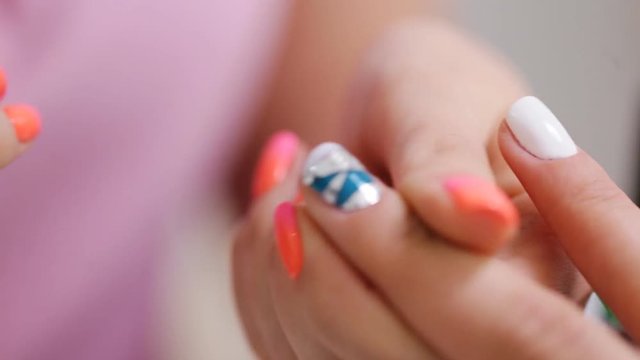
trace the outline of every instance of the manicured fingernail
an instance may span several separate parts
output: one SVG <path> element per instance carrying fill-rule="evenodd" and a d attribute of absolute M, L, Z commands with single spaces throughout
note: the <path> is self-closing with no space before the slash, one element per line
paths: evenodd
<path fill-rule="evenodd" d="M 298 225 L 296 210 L 293 204 L 289 202 L 284 202 L 276 208 L 274 217 L 277 246 L 281 259 L 290 278 L 295 279 L 299 276 L 303 265 L 303 246 L 301 236 Z"/>
<path fill-rule="evenodd" d="M 263 150 L 255 170 L 252 187 L 252 196 L 256 198 L 261 196 L 268 192 L 283 181 L 287 176 L 294 162 L 300 142 L 298 137 L 294 133 L 286 131 L 282 131 L 273 135 L 268 141 Z"/>
<path fill-rule="evenodd" d="M 377 204 L 380 200 L 381 194 L 373 176 L 367 172 L 363 165 L 342 146 L 335 143 L 323 143 L 315 148 L 309 155 L 304 168 L 303 183 L 319 193 L 324 201 L 333 206 L 346 211 L 356 211 Z"/>
<path fill-rule="evenodd" d="M 35 139 L 41 131 L 41 125 L 40 116 L 37 110 L 31 106 L 22 104 L 17 105 L 6 105 L 3 109 L 14 127 L 18 140 L 23 143 L 27 143 Z"/>
<path fill-rule="evenodd" d="M 505 193 L 495 185 L 485 180 L 476 177 L 468 176 L 457 176 L 449 178 L 444 182 L 444 186 L 451 196 L 456 206 L 461 212 L 469 214 L 477 214 L 486 216 L 505 226 L 513 226 L 519 222 L 519 214 L 513 203 Z"/>
<path fill-rule="evenodd" d="M 518 100 L 512 105 L 507 118 L 507 124 L 518 141 L 527 151 L 538 158 L 546 160 L 566 158 L 577 154 L 577 147 L 572 139 L 560 122 L 547 106 L 537 98 L 532 96 L 527 96 Z"/>
<path fill-rule="evenodd" d="M 2 99 L 6 93 L 6 89 L 7 85 L 6 81 L 6 77 L 2 69 L 0 69 L 0 99 Z"/>

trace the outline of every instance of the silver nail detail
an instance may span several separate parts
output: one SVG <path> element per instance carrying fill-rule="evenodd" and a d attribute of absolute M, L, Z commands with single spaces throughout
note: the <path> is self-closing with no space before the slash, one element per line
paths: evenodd
<path fill-rule="evenodd" d="M 315 148 L 309 155 L 304 168 L 303 183 L 319 193 L 324 201 L 344 211 L 356 211 L 377 204 L 380 200 L 380 189 L 374 177 L 365 169 L 363 165 L 342 146 L 335 143 L 323 143 Z"/>

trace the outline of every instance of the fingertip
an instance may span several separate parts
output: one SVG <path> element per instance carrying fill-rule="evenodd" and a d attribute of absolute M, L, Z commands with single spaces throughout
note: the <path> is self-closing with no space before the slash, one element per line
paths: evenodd
<path fill-rule="evenodd" d="M 309 154 L 305 162 L 302 179 L 303 184 L 310 189 L 315 191 L 325 203 L 346 212 L 358 211 L 375 205 L 380 202 L 381 192 L 380 183 L 350 152 L 340 145 L 335 143 L 324 143 L 315 147 Z"/>
<path fill-rule="evenodd" d="M 493 183 L 474 176 L 454 176 L 445 180 L 443 186 L 448 193 L 453 203 L 454 209 L 461 226 L 465 227 L 460 235 L 451 239 L 453 242 L 483 253 L 492 253 L 498 250 L 515 235 L 519 226 L 520 218 L 518 210 L 505 192 Z"/>
<path fill-rule="evenodd" d="M 519 144 L 514 136 L 505 119 L 500 125 L 498 131 L 498 141 L 499 147 L 505 159 L 516 151 L 525 151 Z"/>
<path fill-rule="evenodd" d="M 301 233 L 299 228 L 296 207 L 290 202 L 282 202 L 276 209 L 274 213 L 275 233 L 278 251 L 282 262 L 290 278 L 294 280 L 298 278 L 302 269 L 304 256 Z"/>
<path fill-rule="evenodd" d="M 533 96 L 526 96 L 519 99 L 512 104 L 509 110 L 506 121 L 507 124 L 520 145 L 530 154 L 539 159 L 546 160 L 551 160 L 568 158 L 577 154 L 578 149 L 575 143 L 563 125 L 551 110 L 539 99 Z"/>
<path fill-rule="evenodd" d="M 17 104 L 13 105 L 6 105 L 3 109 L 9 120 L 12 124 L 14 128 L 16 136 L 20 143 L 26 144 L 32 142 L 40 133 L 42 128 L 41 117 L 37 109 L 32 106 L 25 104 Z"/>
<path fill-rule="evenodd" d="M 295 133 L 288 131 L 280 131 L 271 136 L 271 137 L 264 146 L 254 172 L 251 190 L 253 199 L 259 198 L 270 191 L 285 180 L 291 171 L 293 167 L 301 145 L 300 139 Z"/>

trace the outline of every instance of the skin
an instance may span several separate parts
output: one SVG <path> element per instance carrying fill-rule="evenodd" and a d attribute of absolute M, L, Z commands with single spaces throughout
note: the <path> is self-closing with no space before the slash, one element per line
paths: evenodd
<path fill-rule="evenodd" d="M 329 206 L 311 189 L 303 188 L 305 203 L 298 206 L 297 216 L 305 250 L 305 266 L 295 282 L 289 277 L 272 245 L 276 241 L 270 233 L 257 237 L 270 223 L 260 215 L 294 195 L 301 169 L 299 163 L 286 180 L 256 202 L 249 219 L 239 229 L 235 250 L 237 274 L 253 267 L 254 284 L 264 284 L 267 296 L 261 298 L 256 292 L 244 305 L 250 308 L 257 303 L 275 316 L 270 320 L 261 310 L 253 313 L 269 331 L 253 333 L 252 342 L 271 345 L 271 349 L 258 347 L 260 358 L 271 359 L 550 359 L 637 359 L 636 351 L 605 326 L 585 318 L 578 306 L 557 291 L 543 285 L 544 279 L 513 270 L 514 259 L 480 254 L 463 249 L 437 236 L 426 228 L 397 191 L 382 185 L 382 202 L 358 212 L 346 213 Z M 539 160 L 523 150 L 504 126 L 499 133 L 500 148 L 541 213 L 540 217 L 552 226 L 547 231 L 559 234 L 553 241 L 561 245 L 602 296 L 614 309 L 632 336 L 637 336 L 637 300 L 635 272 L 638 262 L 637 224 L 640 219 L 640 211 L 608 177 L 599 165 L 584 152 L 565 160 Z M 522 233 L 533 232 L 531 236 L 540 237 L 538 232 L 524 227 Z M 611 286 L 611 276 L 615 276 L 617 286 Z M 249 327 L 255 323 L 245 316 Z M 236 282 L 237 291 L 243 282 Z"/>
<path fill-rule="evenodd" d="M 604 358 L 635 359 L 638 354 L 604 326 L 586 319 L 574 304 L 535 281 L 511 270 L 508 261 L 472 253 L 452 246 L 426 231 L 397 191 L 384 186 L 381 203 L 354 213 L 346 213 L 326 205 L 311 189 L 305 189 L 306 204 L 300 209 L 302 222 L 307 214 L 319 229 L 302 226 L 302 235 L 310 249 L 305 259 L 312 275 L 301 274 L 299 281 L 275 282 L 279 287 L 272 286 L 273 293 L 288 292 L 292 295 L 283 299 L 276 296 L 275 307 L 285 309 L 289 317 L 309 317 L 305 311 L 295 311 L 300 308 L 327 316 L 320 323 L 339 324 L 330 329 L 322 328 L 314 333 L 317 338 L 328 337 L 323 331 L 335 333 L 374 329 L 386 333 L 383 326 L 372 321 L 354 321 L 358 314 L 342 309 L 351 298 L 348 290 L 341 291 L 340 301 L 335 304 L 320 302 L 315 298 L 326 294 L 312 284 L 322 283 L 317 277 L 331 277 L 330 263 L 316 252 L 320 240 L 332 245 L 362 282 L 375 291 L 369 296 L 384 299 L 387 306 L 434 353 L 446 359 L 600 359 Z M 637 302 L 634 273 L 638 252 L 620 253 L 620 248 L 635 249 L 639 243 L 626 224 L 637 223 L 640 212 L 609 179 L 599 166 L 584 153 L 563 161 L 541 161 L 531 156 L 518 145 L 506 130 L 501 130 L 500 139 L 503 151 L 539 207 L 543 216 L 560 236 L 559 241 L 596 287 L 600 286 L 605 300 L 616 304 L 616 310 L 632 334 L 637 334 Z M 367 346 L 380 347 L 378 342 L 354 342 L 351 350 L 364 352 Z M 274 265 L 271 275 L 284 280 L 282 269 Z M 550 174 L 549 181 L 527 181 L 541 178 L 541 174 Z M 614 273 L 619 286 L 607 287 Z M 593 218 L 603 219 L 594 229 Z M 600 253 L 590 251 L 589 246 L 597 247 Z M 403 346 L 395 349 L 401 355 Z M 598 236 L 605 232 L 609 237 Z"/>
<path fill-rule="evenodd" d="M 545 219 L 559 236 L 560 243 L 575 264 L 593 286 L 595 290 L 619 317 L 625 328 L 634 339 L 640 338 L 640 312 L 637 307 L 640 302 L 640 284 L 637 279 L 640 268 L 640 241 L 637 235 L 639 230 L 640 210 L 608 176 L 601 166 L 583 151 L 570 158 L 552 161 L 543 161 L 532 156 L 519 146 L 506 128 L 500 131 L 500 144 L 505 157 L 516 173 Z"/>
<path fill-rule="evenodd" d="M 31 139 L 26 142 L 22 142 L 18 139 L 17 130 L 9 119 L 3 108 L 0 108 L 0 169 L 1 169 L 9 165 L 28 149 L 31 145 L 34 139 Z M 0 71 L 0 101 L 6 89 L 6 81 L 1 68 Z M 39 128 L 39 119 L 38 122 L 38 130 Z M 30 126 L 34 126 L 34 124 L 30 124 Z"/>
<path fill-rule="evenodd" d="M 435 229 L 439 239 L 458 245 L 473 243 L 485 247 L 486 254 L 494 254 L 496 277 L 524 277 L 532 289 L 536 283 L 574 300 L 582 300 L 589 290 L 559 245 L 554 231 L 548 227 L 500 153 L 497 140 L 497 129 L 509 105 L 526 92 L 519 78 L 503 59 L 442 20 L 421 18 L 399 22 L 380 34 L 369 48 L 350 82 L 343 79 L 341 86 L 353 91 L 340 90 L 341 101 L 319 102 L 318 109 L 313 106 L 318 91 L 306 92 L 299 88 L 287 103 L 284 89 L 276 89 L 276 105 L 267 105 L 266 119 L 290 119 L 280 123 L 299 132 L 309 144 L 329 138 L 343 142 L 380 178 L 393 187 L 395 196 L 403 199 L 402 208 L 411 207 L 416 214 L 402 210 L 402 222 L 379 222 L 380 234 L 393 228 L 401 232 L 389 234 L 389 241 L 404 237 L 402 224 L 413 223 L 411 227 Z M 316 235 L 305 215 L 301 215 L 305 244 L 305 266 L 299 281 L 292 283 L 283 276 L 274 245 L 272 222 L 277 203 L 294 198 L 298 187 L 299 164 L 306 154 L 304 145 L 298 155 L 298 164 L 283 183 L 252 203 L 245 220 L 239 225 L 234 244 L 234 284 L 241 316 L 251 343 L 261 358 L 274 359 L 376 358 L 376 354 L 406 354 L 406 358 L 437 358 L 441 352 L 462 347 L 461 342 L 444 346 L 406 322 L 409 316 L 399 314 L 396 306 L 387 304 L 389 293 L 361 278 L 361 269 L 336 243 L 338 238 Z M 477 220 L 457 212 L 442 186 L 443 179 L 460 174 L 475 176 L 502 188 L 514 201 L 521 213 L 522 227 L 514 240 L 513 233 L 496 227 L 477 227 Z M 476 344 L 483 347 L 500 343 L 509 326 L 496 326 L 495 333 L 487 332 L 486 326 L 474 328 L 488 338 L 495 334 L 494 340 Z M 392 295 L 423 300 L 428 294 L 417 295 L 415 282 L 397 279 L 408 288 L 394 290 Z M 335 284 L 343 284 L 339 304 L 330 302 L 308 277 L 335 292 Z M 359 321 L 358 309 L 368 308 L 364 303 L 373 308 L 382 307 L 379 317 L 391 320 Z M 350 119 L 337 122 L 328 121 L 327 129 L 315 129 L 323 121 L 295 123 L 291 119 L 314 119 L 316 109 L 323 119 Z M 473 291 L 487 294 L 487 290 L 477 285 L 465 301 L 464 313 L 473 316 Z M 448 279 L 450 284 L 459 284 L 466 277 L 461 273 Z M 435 273 L 447 274 L 451 269 L 450 263 Z M 373 335 L 356 337 L 364 329 L 371 329 Z M 388 334 L 389 343 L 374 334 Z M 467 277 L 479 266 L 469 265 Z M 295 291 L 307 287 L 313 290 L 300 294 Z M 327 233 L 327 228 L 320 223 L 319 233 Z M 496 309 L 502 311 L 511 303 L 503 303 Z M 521 320 L 532 315 L 524 309 Z M 432 315 L 420 314 L 424 322 Z M 535 337 L 546 324 L 539 324 Z M 319 89 L 323 89 L 322 79 L 317 79 Z M 478 324 L 492 323 L 483 318 Z M 319 249 L 317 256 L 309 249 Z M 494 281 L 487 274 L 486 283 Z M 442 314 L 443 307 L 433 311 Z"/>

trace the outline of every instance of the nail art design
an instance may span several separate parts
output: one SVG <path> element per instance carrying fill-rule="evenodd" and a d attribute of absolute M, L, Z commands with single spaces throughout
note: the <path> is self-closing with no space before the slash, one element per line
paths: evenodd
<path fill-rule="evenodd" d="M 318 146 L 310 153 L 304 168 L 303 183 L 319 193 L 325 202 L 345 211 L 356 211 L 377 204 L 380 200 L 380 190 L 371 174 L 367 172 L 363 165 L 344 148 L 340 145 L 335 143 L 325 143 Z"/>
<path fill-rule="evenodd" d="M 507 124 L 518 141 L 528 152 L 540 159 L 547 160 L 566 158 L 577 154 L 577 148 L 570 136 L 560 122 L 547 106 L 537 98 L 532 96 L 527 96 L 518 100 L 512 105 L 507 118 Z"/>
<path fill-rule="evenodd" d="M 274 216 L 276 241 L 280 257 L 285 267 L 290 278 L 295 279 L 298 277 L 302 269 L 304 256 L 301 236 L 300 231 L 298 226 L 296 210 L 292 203 L 288 202 L 284 202 L 277 207 Z"/>

